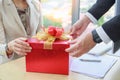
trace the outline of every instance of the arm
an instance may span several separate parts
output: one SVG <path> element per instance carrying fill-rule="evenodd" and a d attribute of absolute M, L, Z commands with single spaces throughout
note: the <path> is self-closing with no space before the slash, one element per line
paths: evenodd
<path fill-rule="evenodd" d="M 103 24 L 102 26 L 107 35 L 111 38 L 110 39 L 114 41 L 115 42 L 119 40 L 120 40 L 120 15 L 119 15 L 117 16 L 116 16 L 109 21 Z"/>
<path fill-rule="evenodd" d="M 96 44 L 95 39 L 94 41 L 93 34 L 90 32 L 86 34 L 83 38 L 79 38 L 79 37 L 76 39 L 70 42 L 70 44 L 73 44 L 70 46 L 71 47 L 65 50 L 70 53 L 72 56 L 78 57 L 83 54 L 84 54 L 94 47 Z M 114 4 L 115 0 L 97 0 L 96 4 L 89 10 L 87 11 L 93 16 L 91 17 L 98 20 L 104 13 L 108 11 L 110 7 Z M 114 37 L 117 33 L 117 38 L 120 33 L 120 29 L 118 29 L 118 28 L 117 24 L 118 26 L 120 23 L 120 19 L 119 17 L 117 18 L 114 19 L 114 18 L 108 22 L 104 24 L 102 29 L 103 29 L 112 40 L 116 38 L 112 38 L 110 32 L 111 34 L 111 31 L 113 28 L 114 26 L 114 30 L 112 31 L 112 35 L 114 32 Z M 114 25 L 116 25 L 116 29 L 117 29 L 119 30 L 116 30 L 115 29 Z M 88 15 L 88 17 L 92 22 L 92 20 Z M 105 35 L 103 32 L 101 36 Z M 107 24 L 112 23 L 110 24 L 111 26 L 111 27 Z M 78 29 L 77 27 L 76 31 Z M 100 42 L 103 40 L 99 41 Z M 77 25 L 79 25 L 78 23 Z M 74 25 L 73 27 L 75 27 Z M 118 32 L 115 32 L 116 31 Z M 99 35 L 98 36 L 99 38 Z"/>
<path fill-rule="evenodd" d="M 0 55 L 1 55 L 3 59 L 2 58 L 3 62 L 8 61 L 12 59 L 12 57 L 10 58 L 9 59 L 7 54 L 6 47 L 6 43 L 5 32 L 3 27 L 1 14 L 0 12 Z"/>
<path fill-rule="evenodd" d="M 94 36 L 93 32 L 92 35 L 90 31 L 89 33 L 82 38 L 79 39 L 79 37 L 77 40 L 73 40 L 76 42 L 72 43 L 72 44 L 70 48 L 66 49 L 66 51 L 70 53 L 70 55 L 77 57 L 78 57 L 83 54 L 84 54 L 94 47 L 96 44 L 96 40 L 99 41 L 97 40 L 98 38 L 96 39 L 95 41 Z M 115 42 L 119 40 L 120 40 L 120 15 L 117 16 L 113 18 L 109 21 L 102 25 L 102 27 L 98 27 L 104 30 L 102 31 L 106 31 L 105 32 L 110 38 L 112 40 Z M 100 36 L 99 33 L 100 32 L 97 32 L 99 36 L 97 37 L 100 37 L 105 35 L 103 32 Z M 97 27 L 96 31 L 98 29 Z M 102 41 L 101 39 L 100 42 Z"/>
<path fill-rule="evenodd" d="M 88 10 L 88 14 L 86 14 L 83 18 L 79 20 L 71 27 L 70 32 L 73 37 L 74 38 L 75 38 L 82 34 L 85 30 L 90 22 L 97 23 L 97 21 L 104 13 L 108 11 L 111 6 L 115 3 L 115 0 L 97 0 L 97 2 L 93 5 L 91 9 Z"/>
<path fill-rule="evenodd" d="M 86 14 L 90 19 L 93 23 L 97 23 L 97 21 L 102 15 L 108 11 L 111 6 L 115 3 L 115 0 L 97 0 L 97 2 L 93 5 L 91 9 L 89 9 L 87 14 Z M 111 40 L 107 34 L 102 27 L 98 28 L 96 30 L 98 34 L 102 40 L 103 42 L 108 43 L 110 40 L 111 42 Z M 104 35 L 103 36 L 103 34 L 104 34 Z"/>
<path fill-rule="evenodd" d="M 99 36 L 105 44 L 106 43 L 107 43 L 111 41 L 112 40 L 114 42 L 118 41 L 119 39 L 120 41 L 120 35 L 119 37 L 120 31 L 120 15 L 119 15 L 117 16 L 116 16 L 107 22 L 102 25 L 102 27 L 98 27 L 96 30 Z"/>
<path fill-rule="evenodd" d="M 102 15 L 108 11 L 115 2 L 115 0 L 97 0 L 97 2 L 87 11 L 91 14 L 98 20 Z"/>

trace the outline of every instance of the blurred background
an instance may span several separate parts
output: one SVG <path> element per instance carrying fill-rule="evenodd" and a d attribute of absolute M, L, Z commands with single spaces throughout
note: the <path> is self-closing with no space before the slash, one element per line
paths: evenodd
<path fill-rule="evenodd" d="M 82 17 L 83 14 L 98 0 L 41 0 L 43 13 L 43 18 L 44 26 L 47 27 L 51 25 L 59 27 L 62 27 L 66 29 L 69 29 L 73 23 L 77 22 L 75 21 Z M 98 23 L 99 27 L 101 25 L 108 20 L 114 16 L 114 12 L 113 12 L 115 8 L 114 9 L 114 5 L 106 14 L 99 19 Z"/>

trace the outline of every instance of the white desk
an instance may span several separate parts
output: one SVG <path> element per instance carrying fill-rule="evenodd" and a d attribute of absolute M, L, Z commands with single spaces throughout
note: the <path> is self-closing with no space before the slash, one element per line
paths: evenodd
<path fill-rule="evenodd" d="M 107 74 L 104 79 L 97 79 L 90 77 L 89 77 L 85 75 L 80 74 L 72 72 L 70 72 L 70 74 L 68 76 L 64 75 L 48 74 L 38 73 L 26 72 L 25 69 L 25 59 L 24 57 L 19 59 L 0 65 L 0 80 L 120 80 L 120 61 L 119 57 L 116 57 L 118 60 L 117 62 L 111 69 Z M 115 56 L 112 56 L 110 57 L 114 57 Z"/>

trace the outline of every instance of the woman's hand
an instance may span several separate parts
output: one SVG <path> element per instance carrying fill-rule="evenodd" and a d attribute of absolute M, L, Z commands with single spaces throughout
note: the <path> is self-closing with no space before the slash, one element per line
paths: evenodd
<path fill-rule="evenodd" d="M 27 55 L 28 52 L 31 52 L 31 48 L 32 49 L 28 43 L 26 42 L 27 38 L 18 38 L 8 43 L 8 49 L 13 52 L 14 52 L 19 55 L 22 56 Z"/>

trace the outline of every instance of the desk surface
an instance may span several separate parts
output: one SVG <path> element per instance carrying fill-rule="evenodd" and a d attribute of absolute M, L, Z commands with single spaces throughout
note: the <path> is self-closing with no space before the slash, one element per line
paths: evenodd
<path fill-rule="evenodd" d="M 118 77 L 120 74 L 120 60 L 116 61 L 118 62 L 116 63 L 105 77 L 104 79 L 97 79 L 90 77 L 80 74 L 72 72 L 70 72 L 70 74 L 68 76 L 64 75 L 51 74 L 39 73 L 26 72 L 25 67 L 25 59 L 24 57 L 19 59 L 0 65 L 0 80 L 120 80 L 120 77 Z"/>

